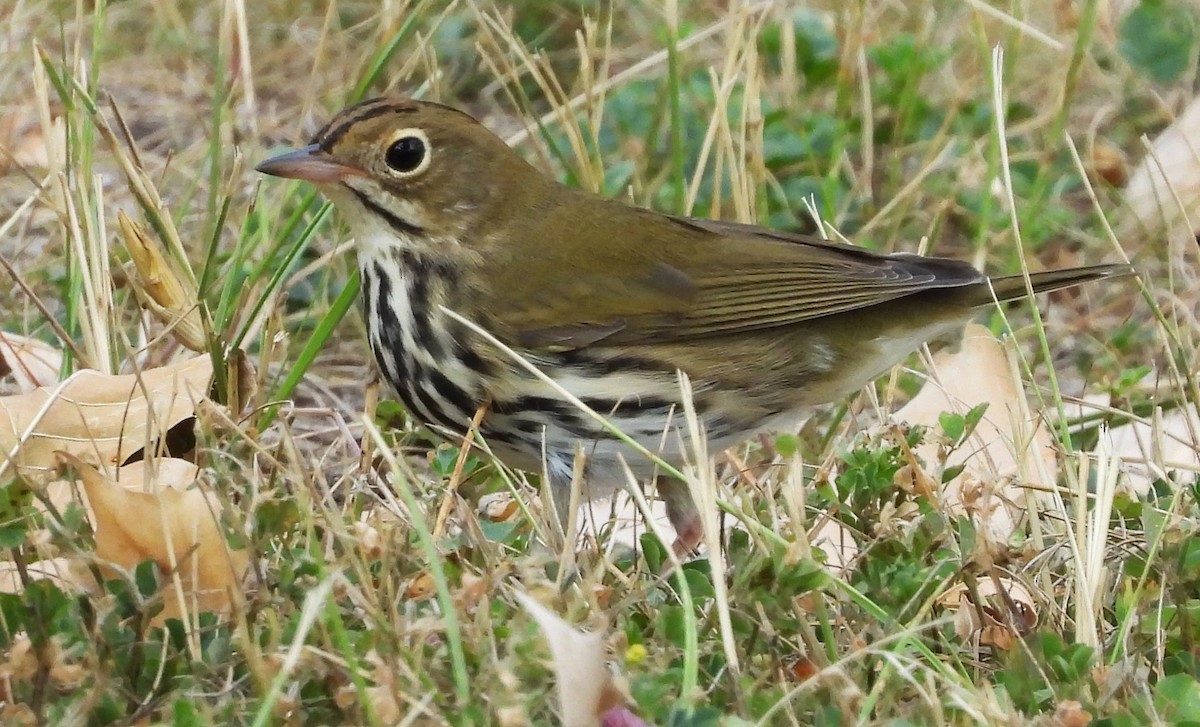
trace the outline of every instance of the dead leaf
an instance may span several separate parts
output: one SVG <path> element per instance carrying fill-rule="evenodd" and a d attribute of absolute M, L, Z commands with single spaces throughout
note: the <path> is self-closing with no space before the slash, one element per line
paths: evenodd
<path fill-rule="evenodd" d="M 1018 637 L 1030 633 L 1037 626 L 1038 618 L 1034 600 L 1028 588 L 1020 582 L 1007 577 L 998 576 L 993 578 L 980 578 L 975 591 L 982 603 L 974 603 L 970 589 L 965 583 L 959 583 L 949 588 L 936 599 L 937 604 L 955 613 L 955 631 L 957 636 L 966 643 L 976 639 L 981 646 L 991 646 L 1005 650 L 1012 648 Z"/>
<path fill-rule="evenodd" d="M 1098 139 L 1090 146 L 1089 153 L 1088 166 L 1091 173 L 1112 187 L 1120 187 L 1128 180 L 1129 168 L 1124 152 L 1116 145 L 1104 139 Z"/>
<path fill-rule="evenodd" d="M 405 590 L 405 598 L 409 600 L 425 600 L 432 597 L 436 592 L 436 583 L 432 575 L 427 571 L 423 571 L 410 580 Z"/>
<path fill-rule="evenodd" d="M 403 692 L 397 684 L 395 671 L 390 662 L 382 658 L 373 648 L 365 657 L 364 661 L 369 669 L 369 678 L 376 684 L 366 688 L 366 698 L 371 704 L 377 721 L 383 724 L 399 724 L 404 714 L 396 695 Z"/>
<path fill-rule="evenodd" d="M 847 573 L 859 554 L 860 547 L 850 529 L 833 517 L 823 517 L 808 534 L 810 544 L 820 549 L 825 555 L 825 566 L 837 577 L 842 577 Z"/>
<path fill-rule="evenodd" d="M 604 724 L 614 725 L 635 724 L 624 720 L 633 714 L 623 709 L 625 698 L 617 688 L 607 664 L 604 642 L 602 634 L 584 632 L 574 628 L 548 609 L 524 593 L 514 592 L 516 599 L 533 617 L 550 647 L 553 658 L 553 667 L 557 680 L 557 691 L 563 727 L 593 727 Z"/>
<path fill-rule="evenodd" d="M 28 635 L 21 633 L 16 635 L 8 650 L 7 658 L 4 663 L 0 664 L 0 678 L 20 680 L 29 680 L 37 673 L 39 666 L 39 660 L 31 640 Z"/>
<path fill-rule="evenodd" d="M 48 386 L 58 381 L 63 361 L 63 355 L 61 350 L 40 340 L 6 332 L 0 332 L 0 376 L 13 375 L 19 393 L 28 393 L 41 386 Z"/>
<path fill-rule="evenodd" d="M 785 675 L 797 682 L 804 682 L 814 677 L 820 673 L 820 667 L 813 661 L 805 657 L 797 657 L 785 665 L 786 668 Z"/>
<path fill-rule="evenodd" d="M 0 120 L 0 175 L 6 174 L 14 169 L 43 172 L 53 171 L 54 160 L 66 159 L 67 138 L 65 122 L 56 108 L 51 108 L 48 129 L 35 109 L 28 108 L 13 113 Z"/>
<path fill-rule="evenodd" d="M 1074 700 L 1067 700 L 1059 703 L 1056 707 L 1054 716 L 1056 724 L 1062 727 L 1086 727 L 1092 720 L 1092 714 L 1082 708 L 1082 704 Z"/>
<path fill-rule="evenodd" d="M 63 557 L 40 560 L 26 565 L 25 570 L 30 580 L 40 580 L 45 579 L 53 581 L 61 590 L 94 591 L 94 580 L 85 563 L 79 559 Z M 25 589 L 17 564 L 3 561 L 0 565 L 0 593 L 20 593 Z"/>
<path fill-rule="evenodd" d="M 527 727 L 530 723 L 527 711 L 521 705 L 509 705 L 496 708 L 496 712 L 497 724 L 501 727 Z"/>
<path fill-rule="evenodd" d="M 1110 455 L 1118 456 L 1122 459 L 1123 486 L 1140 496 L 1148 492 L 1155 481 L 1171 470 L 1181 470 L 1187 472 L 1200 472 L 1200 418 L 1190 406 L 1166 413 L 1156 409 L 1149 422 L 1133 421 L 1111 429 L 1108 433 Z"/>
<path fill-rule="evenodd" d="M 205 355 L 168 366 L 149 370 L 139 374 L 114 376 L 88 370 L 78 372 L 60 385 L 42 387 L 30 393 L 0 398 L 0 471 L 14 464 L 23 476 L 42 483 L 53 474 L 55 451 L 62 450 L 109 468 L 114 468 L 147 445 L 156 441 L 172 427 L 193 414 L 195 404 L 207 395 L 212 376 L 211 360 Z"/>
<path fill-rule="evenodd" d="M 622 706 L 605 711 L 605 713 L 601 715 L 600 722 L 601 727 L 647 727 L 644 721 L 626 707 Z"/>
<path fill-rule="evenodd" d="M 961 473 L 943 486 L 943 505 L 951 515 L 969 515 L 979 531 L 993 543 L 1006 543 L 1018 525 L 1027 499 L 1023 484 L 1052 487 L 1057 477 L 1057 461 L 1050 436 L 1040 420 L 1029 422 L 1020 380 L 1015 377 L 1001 343 L 984 327 L 973 323 L 966 327 L 960 352 L 937 355 L 934 361 L 934 376 L 909 403 L 893 415 L 894 419 L 940 431 L 939 416 L 946 411 L 964 414 L 981 403 L 989 406 L 971 436 L 954 450 L 945 461 L 946 468 L 964 466 Z M 913 451 L 929 466 L 939 460 L 938 441 L 925 441 Z"/>
<path fill-rule="evenodd" d="M 377 528 L 369 522 L 358 521 L 352 524 L 352 528 L 355 540 L 359 543 L 360 549 L 364 556 L 370 560 L 378 560 L 383 552 L 382 537 Z"/>
<path fill-rule="evenodd" d="M 166 576 L 163 581 L 164 611 L 157 616 L 160 621 L 196 610 L 226 612 L 240 599 L 240 584 L 249 563 L 245 550 L 229 548 L 220 525 L 221 502 L 197 482 L 198 468 L 188 461 L 168 458 L 142 461 L 117 469 L 115 481 L 72 454 L 61 452 L 58 456 L 78 473 L 94 517 L 97 559 L 102 567 L 129 572 L 146 559 L 155 561 Z M 170 576 L 178 574 L 178 583 Z"/>
<path fill-rule="evenodd" d="M 484 599 L 488 592 L 488 584 L 487 579 L 469 571 L 464 571 L 460 578 L 460 587 L 454 595 L 456 606 L 466 612 L 472 612 Z"/>
<path fill-rule="evenodd" d="M 1135 220 L 1152 231 L 1170 227 L 1186 218 L 1194 221 L 1200 218 L 1200 144 L 1195 140 L 1200 139 L 1200 96 L 1190 102 L 1186 109 L 1152 141 L 1151 149 L 1133 171 L 1125 188 L 1125 198 Z"/>
<path fill-rule="evenodd" d="M 518 511 L 518 503 L 511 492 L 503 492 L 489 493 L 479 498 L 477 509 L 484 518 L 492 522 L 503 522 L 512 519 Z"/>

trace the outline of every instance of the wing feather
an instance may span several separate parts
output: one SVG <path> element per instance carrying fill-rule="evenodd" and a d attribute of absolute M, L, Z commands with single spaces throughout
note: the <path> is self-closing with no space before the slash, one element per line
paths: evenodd
<path fill-rule="evenodd" d="M 591 253 L 581 266 L 579 255 L 568 258 L 573 246 L 557 257 L 553 249 L 538 261 L 540 271 L 527 265 L 512 273 L 543 282 L 533 297 L 538 306 L 515 309 L 496 303 L 494 316 L 525 346 L 567 349 L 601 342 L 633 345 L 685 340 L 790 325 L 873 306 L 926 290 L 978 284 L 986 279 L 976 269 L 960 261 L 903 254 L 884 255 L 848 245 L 745 225 L 668 216 L 622 206 L 622 212 L 635 211 L 638 245 L 615 245 L 603 221 L 578 218 L 579 206 L 569 220 L 546 219 L 556 230 L 567 229 L 591 245 Z M 515 277 L 507 284 L 519 287 L 524 281 Z"/>

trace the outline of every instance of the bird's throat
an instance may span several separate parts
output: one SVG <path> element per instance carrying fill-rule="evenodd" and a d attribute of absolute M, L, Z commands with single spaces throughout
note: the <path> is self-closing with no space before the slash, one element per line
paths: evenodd
<path fill-rule="evenodd" d="M 449 264 L 407 249 L 393 249 L 381 254 L 360 253 L 363 308 L 370 344 L 383 375 L 392 385 L 407 409 L 423 422 L 458 432 L 463 432 L 484 397 L 484 387 L 476 356 L 464 349 L 458 325 L 441 311 L 450 302 L 459 284 L 457 271 Z"/>

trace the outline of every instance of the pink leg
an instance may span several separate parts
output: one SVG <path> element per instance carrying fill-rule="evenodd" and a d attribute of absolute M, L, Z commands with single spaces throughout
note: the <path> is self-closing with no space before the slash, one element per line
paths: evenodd
<path fill-rule="evenodd" d="M 677 556 L 682 557 L 689 555 L 697 549 L 703 537 L 703 532 L 700 515 L 691 496 L 686 483 L 672 478 L 660 477 L 657 481 L 657 492 L 666 505 L 668 518 L 676 532 L 676 539 L 673 545 L 673 549 Z"/>

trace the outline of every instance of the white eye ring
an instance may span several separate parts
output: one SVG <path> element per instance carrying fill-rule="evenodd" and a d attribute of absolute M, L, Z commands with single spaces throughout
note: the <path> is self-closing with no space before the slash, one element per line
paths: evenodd
<path fill-rule="evenodd" d="M 398 131 L 393 135 L 384 150 L 384 161 L 388 168 L 396 175 L 407 178 L 421 174 L 428 168 L 431 160 L 432 148 L 427 135 L 423 130 L 416 128 L 406 128 Z"/>

